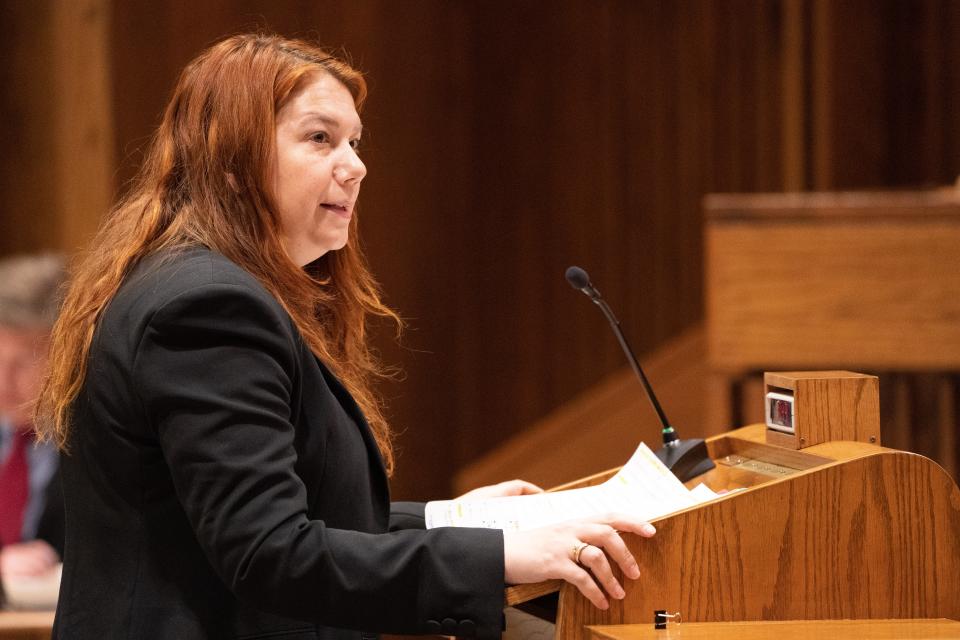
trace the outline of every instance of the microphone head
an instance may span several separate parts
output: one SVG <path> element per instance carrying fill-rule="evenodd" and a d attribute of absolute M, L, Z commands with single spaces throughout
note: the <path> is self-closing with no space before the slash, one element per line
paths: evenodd
<path fill-rule="evenodd" d="M 577 266 L 569 266 L 565 273 L 566 280 L 570 283 L 572 287 L 578 290 L 583 290 L 590 287 L 590 280 L 586 271 Z"/>

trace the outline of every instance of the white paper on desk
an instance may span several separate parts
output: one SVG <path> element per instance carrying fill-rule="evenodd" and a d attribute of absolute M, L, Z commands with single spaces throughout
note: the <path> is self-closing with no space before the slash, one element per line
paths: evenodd
<path fill-rule="evenodd" d="M 601 485 L 584 488 L 537 494 L 477 500 L 451 500 L 430 502 L 425 506 L 426 528 L 449 526 L 495 528 L 507 530 L 528 530 L 567 520 L 593 517 L 612 512 L 629 513 L 643 520 L 650 520 L 700 503 L 718 496 L 704 486 L 708 494 L 700 489 L 696 495 L 686 488 L 642 442 L 629 461 L 612 477 Z"/>

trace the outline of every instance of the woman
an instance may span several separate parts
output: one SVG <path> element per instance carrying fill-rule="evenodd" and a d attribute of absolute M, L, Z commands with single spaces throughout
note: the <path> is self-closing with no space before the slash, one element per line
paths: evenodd
<path fill-rule="evenodd" d="M 431 633 L 495 638 L 501 631 L 503 585 L 561 577 L 575 583 L 598 607 L 608 605 L 604 594 L 623 597 L 603 548 L 631 578 L 640 573 L 616 530 L 652 535 L 649 525 L 624 517 L 508 535 L 496 530 L 402 528 L 422 520 L 422 510 L 406 505 L 391 513 L 386 479 L 393 465 L 388 427 L 370 383 L 381 372 L 366 343 L 365 322 L 370 314 L 397 318 L 384 304 L 356 246 L 354 207 L 366 169 L 358 156 L 365 85 L 358 72 L 305 42 L 248 34 L 221 41 L 188 65 L 180 79 L 131 195 L 116 207 L 75 274 L 52 339 L 50 372 L 37 407 L 38 425 L 67 452 L 62 466 L 67 506 L 65 566 L 54 636 L 58 638 L 269 638 L 367 637 L 367 632 Z M 485 496 L 531 491 L 523 482 L 482 489 Z"/>

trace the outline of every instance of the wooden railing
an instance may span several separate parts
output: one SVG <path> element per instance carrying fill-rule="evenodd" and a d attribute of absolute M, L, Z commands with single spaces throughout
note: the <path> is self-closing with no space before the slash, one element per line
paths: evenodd
<path fill-rule="evenodd" d="M 708 362 L 717 401 L 706 414 L 713 430 L 762 420 L 762 370 L 843 368 L 869 372 L 880 377 L 883 445 L 921 453 L 939 462 L 954 478 L 958 477 L 958 391 L 960 379 L 960 189 L 948 189 L 918 192 L 826 193 L 712 195 L 705 198 L 705 288 Z"/>

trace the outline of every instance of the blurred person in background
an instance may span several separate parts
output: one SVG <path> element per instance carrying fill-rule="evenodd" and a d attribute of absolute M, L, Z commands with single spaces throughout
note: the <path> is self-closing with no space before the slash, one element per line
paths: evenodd
<path fill-rule="evenodd" d="M 45 574 L 60 562 L 63 545 L 63 513 L 62 492 L 58 478 L 58 452 L 53 444 L 35 442 L 32 412 L 45 365 L 48 340 L 59 302 L 59 293 L 64 275 L 64 259 L 54 254 L 16 256 L 0 260 L 0 574 L 6 577 L 35 576 Z"/>

